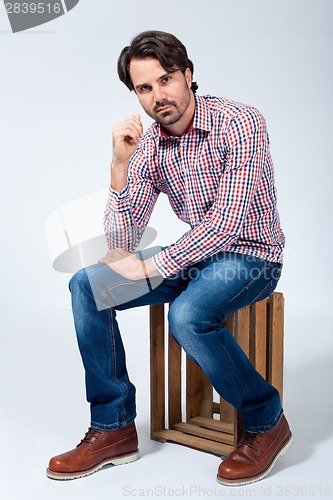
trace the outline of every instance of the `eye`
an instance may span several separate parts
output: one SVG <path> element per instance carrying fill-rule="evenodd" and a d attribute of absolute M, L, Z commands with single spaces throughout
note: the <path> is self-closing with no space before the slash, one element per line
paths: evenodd
<path fill-rule="evenodd" d="M 151 87 L 147 85 L 143 85 L 139 87 L 139 92 L 142 93 L 148 92 L 151 88 Z"/>
<path fill-rule="evenodd" d="M 171 79 L 171 77 L 169 76 L 164 76 L 166 77 L 162 78 L 161 82 L 164 83 L 168 83 Z"/>

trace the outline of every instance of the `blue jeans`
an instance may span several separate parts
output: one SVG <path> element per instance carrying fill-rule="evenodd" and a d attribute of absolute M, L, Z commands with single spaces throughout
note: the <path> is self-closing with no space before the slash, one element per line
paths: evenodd
<path fill-rule="evenodd" d="M 257 372 L 231 334 L 222 324 L 228 314 L 247 305 L 267 297 L 274 291 L 281 273 L 281 265 L 256 258 L 235 253 L 221 252 L 182 271 L 174 276 L 157 281 L 153 279 L 147 285 L 146 280 L 133 281 L 127 280 L 104 265 L 98 264 L 82 269 L 71 278 L 70 287 L 75 328 L 85 371 L 87 399 L 91 408 L 91 426 L 103 430 L 117 429 L 132 422 L 136 416 L 135 389 L 128 376 L 124 349 L 116 317 L 117 311 L 144 305 L 172 302 L 168 317 L 172 335 L 185 351 L 206 373 L 217 393 L 241 412 L 246 429 L 251 432 L 263 432 L 274 427 L 283 412 L 278 391 Z M 145 258 L 153 253 L 152 249 L 146 249 L 139 258 Z M 117 290 L 121 290 L 122 303 L 117 296 Z"/>

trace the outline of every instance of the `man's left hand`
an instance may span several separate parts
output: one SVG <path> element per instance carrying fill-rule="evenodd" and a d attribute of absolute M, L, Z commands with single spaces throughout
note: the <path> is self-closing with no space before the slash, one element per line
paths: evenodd
<path fill-rule="evenodd" d="M 150 277 L 157 276 L 160 274 L 154 265 L 151 258 L 147 259 L 144 261 L 140 260 L 136 255 L 120 248 L 116 248 L 107 252 L 105 256 L 98 261 L 98 263 L 106 265 L 119 274 L 130 280 L 135 280 L 144 279 Z"/>

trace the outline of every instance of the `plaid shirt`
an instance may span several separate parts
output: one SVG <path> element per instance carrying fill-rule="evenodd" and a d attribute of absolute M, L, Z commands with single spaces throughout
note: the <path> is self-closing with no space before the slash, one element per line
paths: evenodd
<path fill-rule="evenodd" d="M 139 242 L 150 217 L 159 193 L 165 193 L 177 217 L 190 225 L 190 230 L 174 243 L 153 256 L 154 265 L 165 278 L 184 268 L 219 252 L 225 251 L 251 255 L 274 262 L 282 262 L 282 252 L 284 245 L 284 235 L 281 229 L 276 204 L 276 192 L 274 184 L 274 170 L 269 148 L 269 141 L 264 118 L 257 109 L 223 98 L 195 95 L 196 107 L 193 123 L 189 130 L 180 137 L 168 136 L 158 123 L 153 123 L 145 133 L 129 163 L 128 183 L 120 193 L 110 188 L 104 219 L 105 231 L 110 249 L 119 247 L 133 252 Z"/>

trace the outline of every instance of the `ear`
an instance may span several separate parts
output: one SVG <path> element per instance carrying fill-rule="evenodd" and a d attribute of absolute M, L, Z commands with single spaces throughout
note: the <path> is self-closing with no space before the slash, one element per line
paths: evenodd
<path fill-rule="evenodd" d="M 185 73 L 185 77 L 187 84 L 190 90 L 192 83 L 192 73 L 190 69 L 188 68 L 186 68 Z"/>

